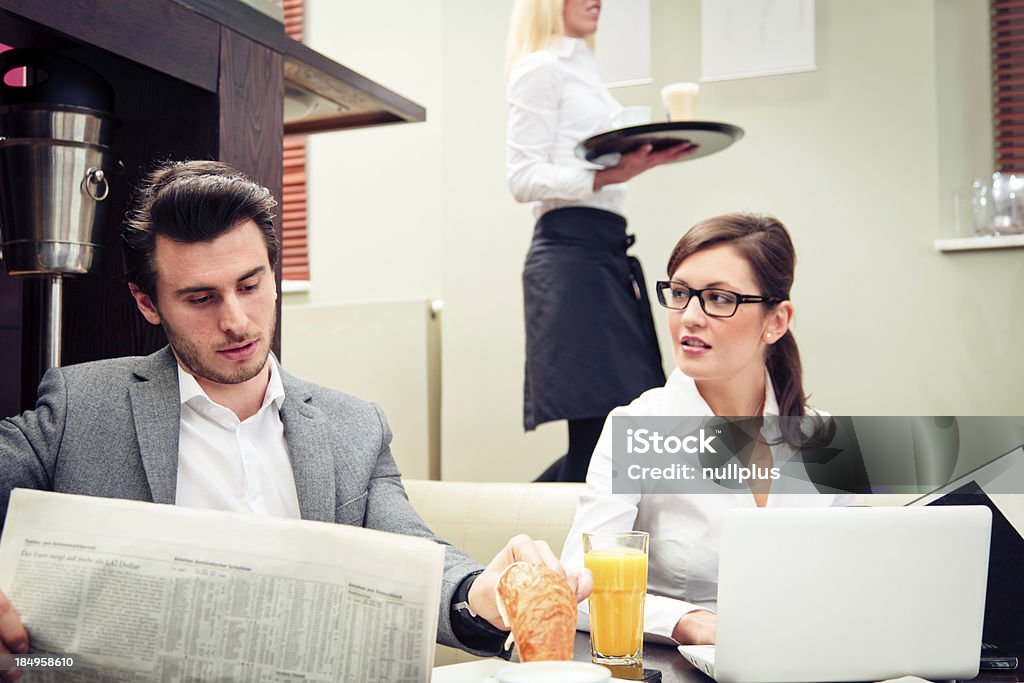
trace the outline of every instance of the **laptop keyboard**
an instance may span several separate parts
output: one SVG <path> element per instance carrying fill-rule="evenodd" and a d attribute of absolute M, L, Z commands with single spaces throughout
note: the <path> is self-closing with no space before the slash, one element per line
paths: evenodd
<path fill-rule="evenodd" d="M 714 660 L 715 646 L 711 645 L 705 645 L 703 646 L 685 646 L 686 652 L 690 655 L 686 657 L 692 664 L 708 676 L 714 678 Z"/>

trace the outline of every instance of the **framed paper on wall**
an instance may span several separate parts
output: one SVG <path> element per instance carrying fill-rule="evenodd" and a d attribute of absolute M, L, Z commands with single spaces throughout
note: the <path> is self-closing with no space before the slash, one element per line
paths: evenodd
<path fill-rule="evenodd" d="M 701 81 L 713 81 L 795 73 L 815 70 L 814 0 L 701 0 Z"/>

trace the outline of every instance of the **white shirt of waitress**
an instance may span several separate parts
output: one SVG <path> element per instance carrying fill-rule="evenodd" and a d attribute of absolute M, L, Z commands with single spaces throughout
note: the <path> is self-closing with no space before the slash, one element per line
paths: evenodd
<path fill-rule="evenodd" d="M 609 184 L 594 192 L 594 177 L 598 167 L 576 156 L 574 151 L 577 144 L 589 137 L 612 128 L 612 118 L 623 109 L 600 80 L 593 55 L 583 38 L 555 37 L 550 40 L 546 48 L 526 55 L 513 66 L 507 85 L 507 97 L 510 109 L 507 128 L 506 167 L 508 186 L 518 202 L 532 202 L 535 218 L 558 207 L 581 206 L 601 209 L 625 216 L 626 183 Z"/>
<path fill-rule="evenodd" d="M 718 566 L 722 520 L 726 509 L 757 507 L 751 491 L 696 494 L 661 494 L 649 495 L 612 493 L 612 416 L 714 416 L 713 412 L 700 394 L 693 380 L 676 368 L 664 386 L 649 390 L 627 406 L 616 408 L 610 414 L 592 457 L 584 493 L 580 497 L 575 518 L 562 552 L 561 560 L 567 569 L 577 570 L 583 567 L 582 533 L 644 530 L 650 533 L 648 587 L 644 615 L 646 635 L 671 642 L 672 630 L 682 616 L 696 609 L 716 610 Z M 850 505 L 854 498 L 848 494 L 770 493 L 767 499 L 767 507 L 816 507 Z M 772 383 L 767 373 L 763 416 L 778 416 L 778 405 Z M 579 604 L 581 629 L 589 630 L 588 600 Z"/>

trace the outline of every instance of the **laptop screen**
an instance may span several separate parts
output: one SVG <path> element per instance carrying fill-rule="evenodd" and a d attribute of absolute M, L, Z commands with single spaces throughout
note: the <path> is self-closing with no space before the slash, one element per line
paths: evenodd
<path fill-rule="evenodd" d="M 1024 539 L 986 492 L 995 483 L 1000 484 L 993 490 L 1006 491 L 1006 478 L 1017 478 L 1024 464 L 1024 449 L 1018 448 L 933 493 L 913 501 L 909 505 L 984 505 L 990 508 L 992 515 L 992 528 L 987 591 L 983 632 L 983 640 L 1019 657 L 1024 657 L 1024 621 L 1021 617 L 1021 607 L 1024 601 Z M 1024 496 L 1024 488 L 1017 489 Z"/>

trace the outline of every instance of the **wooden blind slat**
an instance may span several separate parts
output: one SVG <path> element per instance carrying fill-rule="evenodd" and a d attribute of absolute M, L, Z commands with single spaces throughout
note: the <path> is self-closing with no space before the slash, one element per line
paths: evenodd
<path fill-rule="evenodd" d="M 1024 8 L 1024 0 L 992 0 L 991 5 L 992 16 L 995 17 L 1007 11 L 1019 8 Z"/>

